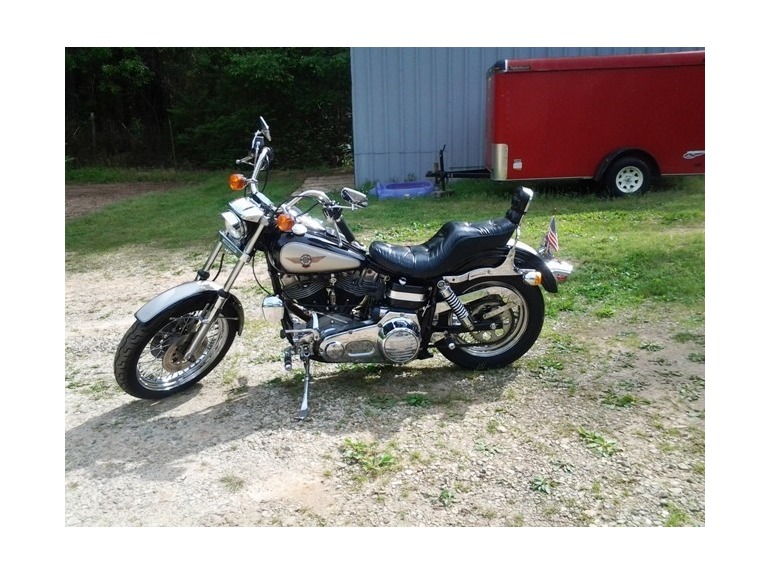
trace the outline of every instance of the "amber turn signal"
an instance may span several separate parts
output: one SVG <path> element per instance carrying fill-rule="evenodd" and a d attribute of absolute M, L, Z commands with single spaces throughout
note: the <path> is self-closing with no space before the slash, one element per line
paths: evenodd
<path fill-rule="evenodd" d="M 531 270 L 526 272 L 523 277 L 525 283 L 532 286 L 537 286 L 541 285 L 542 281 L 542 274 L 538 271 Z"/>
<path fill-rule="evenodd" d="M 245 177 L 241 174 L 233 173 L 229 178 L 229 187 L 234 191 L 240 191 L 244 189 L 247 185 L 247 181 Z"/>
<path fill-rule="evenodd" d="M 296 221 L 291 216 L 284 214 L 279 214 L 276 220 L 276 224 L 279 230 L 286 232 L 291 231 Z"/>

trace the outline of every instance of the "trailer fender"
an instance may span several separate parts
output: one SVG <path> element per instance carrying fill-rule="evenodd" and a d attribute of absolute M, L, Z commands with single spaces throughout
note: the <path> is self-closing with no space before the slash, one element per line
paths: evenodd
<path fill-rule="evenodd" d="M 616 161 L 622 157 L 630 156 L 638 158 L 644 161 L 649 167 L 653 177 L 660 177 L 660 169 L 654 157 L 642 149 L 629 147 L 622 147 L 614 150 L 607 154 L 601 161 L 597 167 L 594 175 L 593 180 L 600 183 L 604 178 L 611 165 Z"/>

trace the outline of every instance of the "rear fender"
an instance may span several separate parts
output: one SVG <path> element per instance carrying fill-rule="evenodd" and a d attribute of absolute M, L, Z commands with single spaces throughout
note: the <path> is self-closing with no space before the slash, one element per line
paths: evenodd
<path fill-rule="evenodd" d="M 443 277 L 444 280 L 451 284 L 462 283 L 480 278 L 506 277 L 522 275 L 521 270 L 534 270 L 541 273 L 541 286 L 547 291 L 553 293 L 557 292 L 557 281 L 552 271 L 547 264 L 535 250 L 527 244 L 520 242 L 515 242 L 515 251 L 512 264 L 510 250 L 513 241 L 509 242 L 507 257 L 503 257 L 500 264 L 488 267 L 484 266 L 483 262 L 493 258 L 499 258 L 500 254 L 492 253 L 481 253 L 477 255 L 477 267 L 461 274 Z M 478 262 L 482 262 L 480 266 Z"/>
<path fill-rule="evenodd" d="M 514 259 L 515 268 L 524 269 L 534 269 L 540 272 L 542 281 L 541 285 L 547 292 L 556 293 L 558 289 L 556 279 L 553 273 L 546 263 L 534 248 L 524 243 L 517 241 Z"/>
<path fill-rule="evenodd" d="M 142 323 L 148 323 L 171 307 L 180 303 L 199 298 L 207 302 L 213 302 L 217 297 L 222 287 L 217 283 L 210 281 L 191 281 L 172 288 L 158 295 L 141 307 L 135 314 L 136 319 Z M 235 295 L 229 294 L 226 305 L 232 303 L 238 315 L 238 324 L 237 333 L 241 335 L 244 324 L 244 311 L 241 303 Z"/>

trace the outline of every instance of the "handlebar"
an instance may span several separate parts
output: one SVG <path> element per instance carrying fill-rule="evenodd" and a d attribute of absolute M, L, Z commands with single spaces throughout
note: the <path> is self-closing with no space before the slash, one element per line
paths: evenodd
<path fill-rule="evenodd" d="M 366 194 L 347 187 L 343 188 L 341 193 L 344 200 L 350 203 L 350 207 L 344 207 L 331 200 L 325 192 L 320 190 L 306 190 L 293 193 L 290 200 L 277 207 L 264 195 L 259 190 L 259 173 L 268 169 L 273 157 L 273 150 L 265 143 L 272 140 L 269 128 L 263 117 L 260 116 L 261 128 L 254 133 L 251 152 L 243 158 L 236 160 L 236 164 L 245 164 L 253 166 L 252 177 L 247 180 L 251 195 L 273 213 L 283 210 L 290 213 L 296 204 L 305 197 L 315 200 L 322 208 L 328 222 L 336 228 L 339 241 L 343 235 L 350 243 L 356 243 L 354 234 L 342 217 L 342 210 L 366 207 L 368 202 Z"/>
<path fill-rule="evenodd" d="M 352 231 L 349 227 L 345 220 L 341 216 L 336 222 L 337 226 L 339 230 L 348 241 L 348 242 L 353 243 L 356 241 L 355 237 Z"/>
<path fill-rule="evenodd" d="M 307 198 L 314 200 L 321 206 L 328 223 L 334 226 L 337 232 L 338 239 L 340 235 L 353 245 L 357 243 L 354 234 L 343 218 L 343 210 L 361 208 L 365 206 L 366 202 L 362 201 L 358 198 L 352 199 L 351 195 L 358 194 L 365 197 L 365 195 L 345 187 L 347 193 L 343 193 L 343 197 L 351 203 L 350 207 L 343 206 L 330 199 L 324 191 L 318 190 L 305 190 L 293 193 L 291 200 L 283 204 L 282 208 L 287 211 L 291 211 L 300 200 Z"/>

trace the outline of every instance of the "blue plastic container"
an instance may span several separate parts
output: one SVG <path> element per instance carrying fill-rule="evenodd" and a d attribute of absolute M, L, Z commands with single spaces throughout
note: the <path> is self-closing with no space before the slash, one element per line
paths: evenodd
<path fill-rule="evenodd" d="M 387 183 L 389 184 L 378 183 L 374 190 L 376 196 L 380 199 L 408 199 L 416 197 L 428 196 L 433 193 L 434 189 L 433 183 L 428 181 L 417 181 L 413 182 Z"/>

